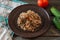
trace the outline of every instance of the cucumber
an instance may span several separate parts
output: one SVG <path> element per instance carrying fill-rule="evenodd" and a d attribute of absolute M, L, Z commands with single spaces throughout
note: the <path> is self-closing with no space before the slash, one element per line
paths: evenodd
<path fill-rule="evenodd" d="M 52 8 L 50 10 L 55 17 L 54 16 L 53 22 L 58 30 L 60 30 L 60 11 L 54 7 L 50 7 Z"/>
<path fill-rule="evenodd" d="M 60 18 L 55 17 L 53 20 L 54 23 L 57 29 L 60 30 Z"/>
<path fill-rule="evenodd" d="M 60 11 L 55 8 L 56 7 L 51 7 L 51 9 L 50 10 L 55 17 L 60 17 Z"/>

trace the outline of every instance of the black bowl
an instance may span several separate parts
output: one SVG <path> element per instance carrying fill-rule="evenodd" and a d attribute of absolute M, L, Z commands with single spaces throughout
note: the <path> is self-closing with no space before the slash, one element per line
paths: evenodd
<path fill-rule="evenodd" d="M 14 33 L 19 36 L 26 38 L 31 38 L 35 37 L 40 36 L 44 33 L 49 29 L 50 19 L 48 14 L 43 8 L 36 6 L 38 5 L 32 4 L 24 4 L 26 5 L 22 5 L 17 7 L 13 10 L 12 11 L 9 15 L 8 21 L 9 23 L 9 25 Z M 41 18 L 42 19 L 42 23 L 39 28 L 37 28 L 35 32 L 24 31 L 20 28 L 19 28 L 17 24 L 17 20 L 19 16 L 20 13 L 22 12 L 26 12 L 27 10 L 31 10 L 37 13 L 38 13 L 38 14 Z"/>

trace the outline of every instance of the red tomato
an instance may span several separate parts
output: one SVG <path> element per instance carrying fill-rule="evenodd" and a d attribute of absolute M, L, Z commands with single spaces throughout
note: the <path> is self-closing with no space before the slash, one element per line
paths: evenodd
<path fill-rule="evenodd" d="M 38 6 L 43 7 L 47 7 L 48 5 L 48 0 L 38 0 L 37 2 Z"/>

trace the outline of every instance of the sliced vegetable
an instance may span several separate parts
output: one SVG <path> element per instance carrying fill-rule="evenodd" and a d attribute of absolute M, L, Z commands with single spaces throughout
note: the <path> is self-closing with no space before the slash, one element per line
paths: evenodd
<path fill-rule="evenodd" d="M 53 20 L 54 24 L 55 24 L 57 29 L 60 30 L 60 18 L 55 17 Z"/>
<path fill-rule="evenodd" d="M 60 11 L 58 10 L 54 7 L 53 7 L 50 9 L 53 15 L 57 17 L 60 17 Z"/>

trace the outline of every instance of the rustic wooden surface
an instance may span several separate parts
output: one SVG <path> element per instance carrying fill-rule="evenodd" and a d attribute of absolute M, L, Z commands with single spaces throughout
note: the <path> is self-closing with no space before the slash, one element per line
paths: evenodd
<path fill-rule="evenodd" d="M 50 8 L 53 6 L 57 8 L 59 11 L 60 9 L 60 0 L 49 0 L 49 5 L 46 9 L 50 16 L 51 22 L 51 27 L 50 25 L 51 28 L 47 31 L 49 32 L 45 32 L 47 33 L 42 36 L 49 36 L 49 37 L 51 36 L 56 37 L 54 36 L 59 36 L 60 38 L 60 34 L 59 29 L 58 31 L 52 21 L 54 17 L 50 11 Z"/>
<path fill-rule="evenodd" d="M 44 37 L 60 37 L 60 33 L 59 30 L 57 30 L 55 26 L 52 21 L 52 20 L 54 17 L 50 11 L 50 8 L 53 6 L 59 9 L 57 10 L 60 10 L 60 0 L 49 0 L 49 6 L 46 8 L 45 9 L 48 13 L 50 16 L 51 22 L 50 29 L 43 35 L 41 36 Z M 21 1 L 27 2 L 31 4 L 37 4 L 37 0 L 23 0 Z M 17 37 L 17 35 L 14 35 L 14 37 Z"/>

